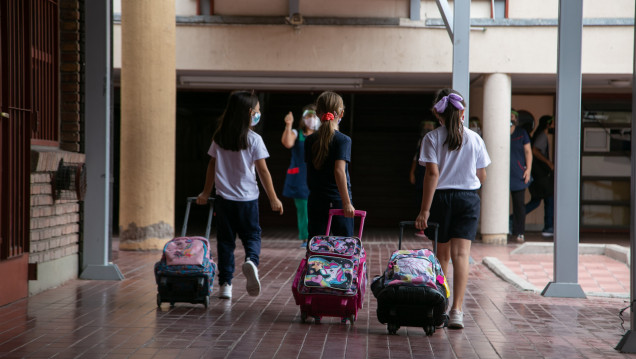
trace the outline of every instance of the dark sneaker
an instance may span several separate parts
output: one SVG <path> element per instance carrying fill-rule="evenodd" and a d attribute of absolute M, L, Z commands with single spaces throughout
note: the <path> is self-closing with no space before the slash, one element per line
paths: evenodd
<path fill-rule="evenodd" d="M 554 235 L 553 230 L 552 228 L 547 228 L 542 231 L 542 236 L 545 237 L 552 237 Z"/>
<path fill-rule="evenodd" d="M 248 259 L 242 266 L 242 270 L 247 280 L 246 285 L 246 290 L 250 296 L 258 296 L 260 293 L 261 287 L 258 274 L 258 270 L 255 264 Z"/>

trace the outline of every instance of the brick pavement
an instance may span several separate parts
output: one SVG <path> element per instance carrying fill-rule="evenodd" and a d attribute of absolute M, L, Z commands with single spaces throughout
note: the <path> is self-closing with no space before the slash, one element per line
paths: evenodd
<path fill-rule="evenodd" d="M 492 246 L 477 242 L 473 245 L 471 270 L 465 303 L 465 330 L 441 329 L 428 338 L 422 328 L 400 328 L 397 335 L 387 335 L 386 327 L 378 322 L 375 314 L 376 302 L 370 290 L 355 325 L 341 324 L 339 318 L 324 318 L 322 324 L 302 323 L 290 289 L 294 272 L 304 252 L 300 249 L 292 231 L 266 230 L 264 234 L 262 259 L 260 269 L 264 292 L 257 298 L 247 296 L 244 289 L 245 280 L 238 269 L 234 284 L 234 298 L 230 301 L 213 297 L 207 310 L 201 305 L 179 303 L 172 309 L 166 302 L 158 309 L 152 267 L 160 252 L 114 252 L 114 260 L 127 279 L 120 281 L 93 281 L 73 280 L 62 286 L 0 308 L 0 358 L 341 358 L 597 358 L 632 357 L 617 352 L 613 349 L 624 333 L 618 313 L 626 304 L 625 299 L 601 297 L 582 299 L 547 298 L 530 291 L 522 291 L 498 277 L 481 262 L 485 256 L 495 256 L 503 262 L 511 258 L 510 252 L 518 245 Z M 367 229 L 364 238 L 369 260 L 370 276 L 380 274 L 397 240 L 394 231 Z M 422 241 L 407 237 L 406 247 L 421 247 Z M 241 245 L 237 250 L 237 263 L 243 261 Z M 629 326 L 629 311 L 625 311 L 625 326 Z M 534 273 L 538 268 L 526 267 L 525 272 Z M 452 272 L 447 275 L 452 282 Z"/>

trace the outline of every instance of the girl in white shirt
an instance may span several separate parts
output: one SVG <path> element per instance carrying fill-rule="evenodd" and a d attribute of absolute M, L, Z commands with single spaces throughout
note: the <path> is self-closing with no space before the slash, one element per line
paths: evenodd
<path fill-rule="evenodd" d="M 449 260 L 452 259 L 453 269 L 453 301 L 449 315 L 448 328 L 464 328 L 462 307 L 469 271 L 469 260 L 471 243 L 475 239 L 480 211 L 480 199 L 477 192 L 486 177 L 486 168 L 491 162 L 482 139 L 478 134 L 463 125 L 465 103 L 463 97 L 457 91 L 450 89 L 442 89 L 437 93 L 432 111 L 442 125 L 426 135 L 421 148 L 419 162 L 426 167 L 421 208 L 415 224 L 418 229 L 426 229 L 428 221 L 439 223 L 438 246 L 438 257 L 444 273 L 448 273 Z"/>
<path fill-rule="evenodd" d="M 246 288 L 249 295 L 256 296 L 260 294 L 260 282 L 257 269 L 261 247 L 261 228 L 259 224 L 259 214 L 258 203 L 259 191 L 255 172 L 257 172 L 268 197 L 273 211 L 283 214 L 283 207 L 275 192 L 265 160 L 269 155 L 261 137 L 250 129 L 260 121 L 260 106 L 257 96 L 253 93 L 243 91 L 230 93 L 227 106 L 219 121 L 219 125 L 213 136 L 212 143 L 208 152 L 211 157 L 207 169 L 204 188 L 197 198 L 197 204 L 206 204 L 215 183 L 216 191 L 214 204 L 216 215 L 218 263 L 220 291 L 219 298 L 231 299 L 234 258 L 235 240 L 237 233 L 242 242 L 245 250 L 245 260 L 242 269 L 247 281 Z"/>

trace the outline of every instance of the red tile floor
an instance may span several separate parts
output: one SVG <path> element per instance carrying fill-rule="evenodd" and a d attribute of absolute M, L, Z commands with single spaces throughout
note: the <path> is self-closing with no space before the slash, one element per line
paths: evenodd
<path fill-rule="evenodd" d="M 387 335 L 386 327 L 377 321 L 375 299 L 369 290 L 355 325 L 341 324 L 338 318 L 324 318 L 322 324 L 302 323 L 290 289 L 296 267 L 304 253 L 299 247 L 292 230 L 274 230 L 265 228 L 260 272 L 264 291 L 259 297 L 248 297 L 244 289 L 245 281 L 239 269 L 234 280 L 234 298 L 230 301 L 213 297 L 207 310 L 201 305 L 178 303 L 172 309 L 167 302 L 157 309 L 153 266 L 160 252 L 114 252 L 113 259 L 125 276 L 124 281 L 99 281 L 73 280 L 62 286 L 0 308 L 0 358 L 339 358 L 598 358 L 631 357 L 614 349 L 631 322 L 629 309 L 621 320 L 618 312 L 628 304 L 625 299 L 590 296 L 584 299 L 548 298 L 532 292 L 523 292 L 495 275 L 480 262 L 486 256 L 494 256 L 505 262 L 511 258 L 509 254 L 517 245 L 496 246 L 475 242 L 471 253 L 473 258 L 465 303 L 465 330 L 438 329 L 433 336 L 427 337 L 422 328 L 400 328 L 397 335 Z M 396 231 L 368 228 L 364 236 L 371 277 L 381 273 L 390 254 L 396 247 Z M 411 236 L 406 239 L 405 247 L 413 248 L 429 245 Z M 523 267 L 525 273 L 541 273 L 545 280 L 551 273 L 540 267 Z M 237 263 L 242 262 L 242 248 L 238 244 Z M 591 267 L 588 272 L 598 281 Z M 539 261 L 545 266 L 551 261 Z M 452 283 L 452 271 L 448 275 Z"/>

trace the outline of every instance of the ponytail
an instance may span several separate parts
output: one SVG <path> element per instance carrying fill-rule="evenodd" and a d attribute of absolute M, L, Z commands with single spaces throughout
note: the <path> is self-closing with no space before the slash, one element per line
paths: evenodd
<path fill-rule="evenodd" d="M 463 111 L 466 105 L 462 95 L 456 91 L 449 88 L 446 88 L 439 91 L 436 95 L 432 111 L 436 117 L 442 121 L 448 132 L 448 134 L 444 144 L 447 144 L 450 151 L 461 149 L 463 142 L 463 135 L 464 131 L 462 119 Z"/>
<path fill-rule="evenodd" d="M 336 93 L 327 91 L 321 94 L 316 101 L 316 113 L 320 119 L 322 124 L 318 130 L 317 134 L 318 140 L 314 142 L 311 149 L 313 157 L 312 165 L 317 169 L 321 169 L 329 153 L 329 145 L 333 137 L 338 124 L 336 120 L 338 115 L 344 111 L 343 99 Z"/>

